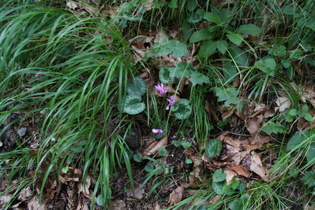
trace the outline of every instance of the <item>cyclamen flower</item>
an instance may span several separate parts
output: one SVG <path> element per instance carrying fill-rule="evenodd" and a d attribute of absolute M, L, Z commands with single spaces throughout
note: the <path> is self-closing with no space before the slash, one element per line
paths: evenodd
<path fill-rule="evenodd" d="M 153 134 L 154 133 L 158 133 L 163 134 L 165 132 L 161 129 L 152 129 Z"/>
<path fill-rule="evenodd" d="M 155 88 L 158 92 L 159 90 L 160 95 L 163 95 L 168 92 L 169 88 L 170 87 L 165 88 L 163 83 L 160 84 L 155 86 Z"/>
<path fill-rule="evenodd" d="M 172 107 L 174 105 L 176 101 L 176 97 L 174 95 L 169 98 L 171 99 L 166 99 L 169 103 L 166 108 L 166 110 L 169 110 L 171 105 Z"/>
<path fill-rule="evenodd" d="M 45 76 L 46 75 L 40 74 L 39 75 L 40 79 L 41 78 Z M 43 72 L 43 70 L 38 70 L 41 72 Z"/>

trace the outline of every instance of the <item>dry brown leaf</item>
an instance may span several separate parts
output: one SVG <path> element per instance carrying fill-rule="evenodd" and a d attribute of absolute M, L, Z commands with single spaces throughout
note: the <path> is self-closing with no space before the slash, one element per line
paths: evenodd
<path fill-rule="evenodd" d="M 167 146 L 167 142 L 168 140 L 167 136 L 166 136 L 161 139 L 161 140 L 153 142 L 149 147 L 144 150 L 143 155 L 144 157 L 154 155 L 158 152 L 159 149 Z"/>
<path fill-rule="evenodd" d="M 89 187 L 90 189 L 91 183 L 91 176 L 87 175 L 89 176 L 86 177 L 85 184 L 81 183 L 78 184 L 78 193 L 81 193 L 82 192 L 85 196 L 90 194 Z"/>
<path fill-rule="evenodd" d="M 246 123 L 246 127 L 250 134 L 255 134 L 259 132 L 261 128 L 261 127 L 258 121 L 257 122 L 257 118 L 250 118 L 252 119 L 248 119 Z"/>
<path fill-rule="evenodd" d="M 254 155 L 250 156 L 251 163 L 250 164 L 250 170 L 260 176 L 264 181 L 268 182 L 267 174 L 267 170 L 266 169 L 263 165 L 261 161 L 260 156 L 254 152 L 251 153 Z"/>
<path fill-rule="evenodd" d="M 178 203 L 182 200 L 184 189 L 182 186 L 177 187 L 175 190 L 174 189 L 170 195 L 169 202 L 169 206 L 173 206 L 173 205 Z"/>
<path fill-rule="evenodd" d="M 27 198 L 29 198 L 33 196 L 33 192 L 30 187 L 26 187 L 28 188 L 23 188 L 20 193 L 18 197 L 18 200 L 23 201 L 27 200 Z"/>
<path fill-rule="evenodd" d="M 247 178 L 250 176 L 250 172 L 247 171 L 244 167 L 245 166 L 239 165 L 236 165 L 232 166 L 232 168 L 238 175 L 243 176 Z"/>
<path fill-rule="evenodd" d="M 269 143 L 271 140 L 272 139 L 268 136 L 264 136 L 260 134 L 255 135 L 254 137 L 250 137 L 249 139 L 252 145 L 256 145 L 254 146 L 259 147 L 259 145 L 266 144 L 264 143 Z"/>
<path fill-rule="evenodd" d="M 230 117 L 230 115 L 231 117 L 234 112 L 234 109 L 232 109 L 227 111 L 226 111 L 222 113 L 222 120 L 224 120 Z"/>
<path fill-rule="evenodd" d="M 286 109 L 291 107 L 291 100 L 290 102 L 289 98 L 282 96 L 283 97 L 279 97 L 276 101 L 276 102 L 278 106 L 275 110 L 281 112 L 282 112 Z"/>
<path fill-rule="evenodd" d="M 39 197 L 38 196 L 34 196 L 28 203 L 28 205 L 27 203 L 28 210 L 45 210 L 47 209 L 44 201 L 42 199 L 41 204 L 39 201 Z"/>
<path fill-rule="evenodd" d="M 127 209 L 125 202 L 122 200 L 112 200 L 114 201 L 110 201 L 111 209 L 114 210 L 122 210 Z"/>
<path fill-rule="evenodd" d="M 226 174 L 226 181 L 228 185 L 232 183 L 233 178 L 237 175 L 234 171 L 228 170 L 230 171 L 224 171 Z"/>

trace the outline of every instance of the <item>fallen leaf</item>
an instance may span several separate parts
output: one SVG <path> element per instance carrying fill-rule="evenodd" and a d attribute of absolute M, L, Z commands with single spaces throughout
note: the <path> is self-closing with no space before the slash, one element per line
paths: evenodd
<path fill-rule="evenodd" d="M 168 140 L 167 136 L 166 136 L 161 139 L 161 140 L 153 142 L 149 147 L 144 150 L 143 155 L 144 157 L 147 156 L 155 155 L 158 151 L 159 149 L 167 146 L 167 142 Z"/>
<path fill-rule="evenodd" d="M 23 201 L 24 201 L 28 198 L 32 197 L 33 196 L 33 192 L 30 187 L 26 187 L 28 188 L 23 188 L 20 193 L 18 197 L 18 200 Z"/>
<path fill-rule="evenodd" d="M 278 106 L 275 110 L 281 112 L 282 112 L 286 109 L 291 107 L 291 101 L 286 97 L 282 97 L 284 96 L 280 97 L 276 100 L 276 102 Z"/>
<path fill-rule="evenodd" d="M 258 121 L 257 120 L 256 116 L 255 118 L 248 119 L 246 123 L 246 127 L 250 134 L 254 134 L 258 133 L 261 128 L 261 127 Z"/>
<path fill-rule="evenodd" d="M 38 196 L 34 196 L 28 203 L 28 205 L 27 203 L 28 210 L 45 210 L 47 209 L 44 201 L 42 199 L 41 204 L 39 201 L 39 197 Z"/>
<path fill-rule="evenodd" d="M 178 203 L 182 200 L 184 189 L 182 186 L 177 187 L 175 190 L 174 189 L 170 195 L 169 202 L 169 206 L 173 206 L 173 205 Z"/>
<path fill-rule="evenodd" d="M 239 165 L 236 165 L 232 166 L 232 168 L 238 175 L 243 176 L 247 178 L 250 176 L 250 172 L 247 171 L 244 167 L 245 166 Z"/>
<path fill-rule="evenodd" d="M 266 169 L 263 165 L 261 161 L 260 156 L 258 155 L 254 152 L 251 153 L 254 155 L 250 156 L 251 163 L 250 164 L 250 170 L 260 176 L 264 181 L 268 182 L 267 174 L 267 170 Z"/>
<path fill-rule="evenodd" d="M 233 179 L 237 174 L 233 171 L 229 170 L 230 171 L 224 171 L 226 174 L 226 179 L 227 185 L 231 184 Z"/>

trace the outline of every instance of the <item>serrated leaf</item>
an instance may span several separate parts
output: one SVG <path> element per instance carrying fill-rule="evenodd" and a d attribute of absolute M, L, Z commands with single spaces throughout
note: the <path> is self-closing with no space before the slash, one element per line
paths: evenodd
<path fill-rule="evenodd" d="M 222 23 L 222 21 L 220 17 L 216 14 L 212 12 L 208 12 L 204 14 L 203 18 L 208 21 L 215 23 L 218 25 Z"/>
<path fill-rule="evenodd" d="M 207 41 L 203 43 L 202 44 L 199 50 L 199 51 L 198 55 L 202 58 L 207 58 L 213 54 L 216 53 L 217 45 L 215 41 L 210 40 L 208 41 Z"/>
<path fill-rule="evenodd" d="M 244 39 L 242 35 L 238 34 L 230 33 L 232 34 L 228 34 L 226 35 L 229 40 L 233 43 L 238 46 L 242 43 Z"/>
<path fill-rule="evenodd" d="M 221 101 L 225 101 L 224 106 L 229 108 L 230 104 L 238 104 L 240 101 L 238 97 L 237 98 L 238 92 L 239 91 L 232 87 L 224 89 L 225 88 L 219 88 L 218 87 L 214 88 L 214 89 L 216 93 L 217 98 L 218 96 L 218 101 L 221 102 Z"/>
<path fill-rule="evenodd" d="M 259 61 L 255 62 L 255 66 L 256 65 L 258 66 L 256 67 L 265 73 L 271 76 L 274 76 L 275 74 L 277 64 L 276 63 L 275 59 L 271 57 L 266 57 L 264 58 Z"/>
<path fill-rule="evenodd" d="M 216 182 L 221 182 L 225 180 L 226 178 L 226 173 L 224 173 L 222 169 L 219 169 L 215 171 L 213 175 L 213 181 Z"/>
<path fill-rule="evenodd" d="M 218 40 L 216 43 L 217 49 L 222 53 L 220 54 L 225 54 L 228 48 L 228 44 L 227 41 L 223 40 Z"/>
<path fill-rule="evenodd" d="M 127 95 L 126 99 L 124 101 L 124 109 L 123 109 L 125 113 L 133 115 L 141 113 L 145 109 L 145 105 L 142 101 L 141 103 L 141 96 L 137 95 Z"/>
<path fill-rule="evenodd" d="M 200 42 L 201 41 L 208 40 L 212 39 L 214 35 L 207 30 L 209 29 L 202 29 L 195 31 L 190 38 L 189 42 L 192 43 Z"/>
<path fill-rule="evenodd" d="M 138 95 L 143 96 L 146 92 L 147 89 L 145 81 L 142 78 L 138 77 L 134 77 L 133 80 L 133 82 L 127 84 L 127 90 L 128 94 L 133 95 Z"/>
<path fill-rule="evenodd" d="M 180 100 L 176 102 L 174 106 L 172 106 L 172 110 L 174 113 L 174 115 L 177 119 L 182 120 L 188 118 L 190 116 L 192 109 L 190 105 L 189 106 L 189 101 L 186 99 L 180 99 Z"/>
<path fill-rule="evenodd" d="M 174 58 L 176 59 L 182 56 L 188 56 L 189 54 L 189 53 L 185 44 L 180 42 L 177 40 L 170 40 L 164 39 L 161 44 L 156 44 L 154 48 L 151 50 L 154 52 L 155 56 L 166 56 L 172 53 L 173 53 Z"/>
<path fill-rule="evenodd" d="M 241 25 L 237 31 L 239 33 L 254 35 L 260 34 L 262 32 L 261 28 L 260 28 L 257 26 L 253 24 L 247 24 L 245 25 Z"/>
<path fill-rule="evenodd" d="M 210 81 L 208 77 L 201 73 L 196 71 L 191 71 L 190 73 L 190 77 L 188 78 L 191 83 L 192 81 L 193 86 L 196 86 L 197 84 L 202 85 L 203 83 L 208 84 L 210 84 Z"/>
<path fill-rule="evenodd" d="M 217 139 L 212 139 L 214 140 L 209 141 L 207 145 L 206 144 L 205 153 L 209 158 L 214 158 L 216 156 L 221 152 L 222 148 L 222 143 L 221 141 Z"/>
<path fill-rule="evenodd" d="M 265 125 L 262 129 L 262 131 L 266 132 L 269 136 L 272 133 L 279 134 L 279 133 L 281 134 L 285 134 L 287 131 L 286 127 L 280 124 L 279 122 L 276 123 L 272 122 L 268 123 L 270 124 Z"/>

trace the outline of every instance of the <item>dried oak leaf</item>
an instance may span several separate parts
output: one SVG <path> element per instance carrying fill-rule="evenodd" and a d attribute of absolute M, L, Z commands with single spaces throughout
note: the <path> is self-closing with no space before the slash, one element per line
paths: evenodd
<path fill-rule="evenodd" d="M 250 170 L 260 176 L 264 181 L 268 182 L 267 171 L 267 170 L 263 165 L 259 155 L 254 152 L 251 153 L 254 155 L 250 156 L 251 163 L 250 164 Z"/>
<path fill-rule="evenodd" d="M 247 171 L 244 167 L 245 166 L 239 165 L 236 165 L 232 166 L 232 168 L 238 175 L 243 176 L 247 178 L 250 176 L 250 172 Z"/>
<path fill-rule="evenodd" d="M 174 189 L 170 195 L 169 200 L 169 206 L 173 206 L 173 205 L 178 203 L 182 200 L 184 189 L 182 186 L 177 187 L 175 190 Z"/>

